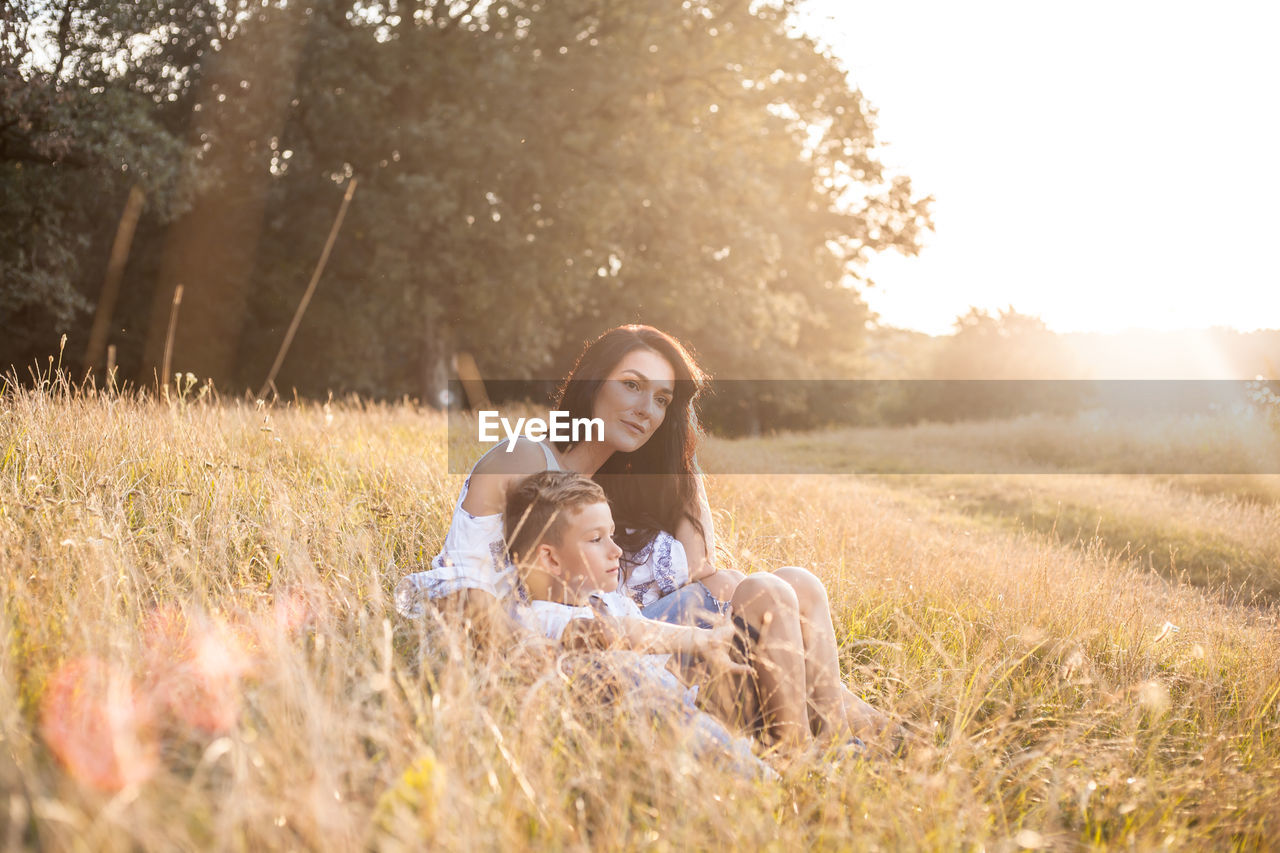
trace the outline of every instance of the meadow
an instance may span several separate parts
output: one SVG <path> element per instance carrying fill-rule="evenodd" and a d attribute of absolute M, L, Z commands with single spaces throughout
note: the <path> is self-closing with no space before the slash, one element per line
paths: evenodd
<path fill-rule="evenodd" d="M 584 701 L 565 664 L 538 646 L 478 651 L 458 626 L 435 619 L 413 624 L 396 616 L 390 594 L 397 580 L 437 552 L 463 477 L 448 473 L 445 418 L 407 403 L 260 404 L 187 390 L 166 402 L 74 389 L 53 380 L 32 391 L 8 383 L 0 397 L 0 571 L 5 619 L 0 637 L 0 831 L 7 847 L 102 850 L 143 848 L 742 849 L 1277 848 L 1280 840 L 1280 638 L 1280 478 L 1263 475 L 1176 477 L 1064 473 L 1010 474 L 716 474 L 709 479 L 720 563 L 749 571 L 804 564 L 826 580 L 849 684 L 918 734 L 906 756 L 887 758 L 815 753 L 786 763 L 777 781 L 754 780 L 692 755 L 679 725 L 639 724 L 626 708 Z M 709 440 L 708 455 L 809 453 L 902 440 L 903 433 Z M 986 428 L 996 447 L 1055 446 L 1068 431 L 1029 419 Z M 964 455 L 973 430 L 934 426 Z"/>

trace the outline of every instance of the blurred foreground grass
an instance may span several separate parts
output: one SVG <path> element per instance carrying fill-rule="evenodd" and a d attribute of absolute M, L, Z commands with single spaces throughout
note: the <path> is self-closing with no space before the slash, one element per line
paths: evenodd
<path fill-rule="evenodd" d="M 624 720 L 624 710 L 583 706 L 557 668 L 520 649 L 481 654 L 449 626 L 407 624 L 395 616 L 388 594 L 398 578 L 436 552 L 462 480 L 447 473 L 444 419 L 406 406 L 348 404 L 260 410 L 248 404 L 157 403 L 11 388 L 0 397 L 0 554 L 5 623 L 0 638 L 0 829 L 8 846 L 83 848 L 590 848 L 822 847 L 868 849 L 983 847 L 1276 848 L 1280 838 L 1280 630 L 1270 598 L 1221 594 L 1247 571 L 1252 589 L 1273 590 L 1279 503 L 1258 499 L 1259 480 L 1239 481 L 1250 497 L 1236 498 L 1227 479 L 1203 489 L 1153 478 L 1062 475 L 975 477 L 714 476 L 709 483 L 722 562 L 748 571 L 801 563 L 827 581 L 849 682 L 872 702 L 928 731 L 928 743 L 892 761 L 799 761 L 776 784 L 750 781 L 692 759 L 680 731 Z M 1189 541 L 1212 542 L 1223 565 L 1200 578 L 1182 570 Z M 1179 541 L 1167 577 L 1150 571 L 1163 544 L 1150 530 Z M 711 442 L 708 453 L 772 452 L 774 443 Z"/>

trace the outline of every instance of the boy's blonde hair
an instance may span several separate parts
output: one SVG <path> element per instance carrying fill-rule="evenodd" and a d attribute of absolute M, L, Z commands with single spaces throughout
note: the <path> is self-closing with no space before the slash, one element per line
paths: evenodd
<path fill-rule="evenodd" d="M 539 544 L 546 543 L 559 547 L 563 529 L 563 523 L 569 512 L 598 503 L 608 503 L 604 491 L 595 481 L 575 472 L 543 471 L 527 477 L 508 492 L 504 514 L 504 537 L 513 561 L 523 574 L 533 552 Z"/>

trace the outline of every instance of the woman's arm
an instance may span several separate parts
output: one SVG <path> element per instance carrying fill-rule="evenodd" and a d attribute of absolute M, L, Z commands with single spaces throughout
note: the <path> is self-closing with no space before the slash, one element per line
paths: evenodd
<path fill-rule="evenodd" d="M 701 535 L 689 517 L 683 517 L 673 535 L 683 546 L 688 561 L 690 582 L 702 581 L 716 571 L 713 561 L 715 550 L 715 542 L 713 522 L 702 476 L 697 477 L 696 505 L 690 508 L 690 514 L 697 518 L 702 528 Z"/>
<path fill-rule="evenodd" d="M 744 578 L 743 574 L 735 570 L 718 569 L 714 563 L 715 543 L 713 522 L 703 478 L 699 475 L 695 516 L 700 520 L 705 535 L 700 535 L 697 529 L 687 517 L 682 520 L 675 533 L 675 537 L 684 546 L 689 568 L 689 583 L 701 582 L 715 599 L 723 602 L 730 600 L 737 586 Z"/>

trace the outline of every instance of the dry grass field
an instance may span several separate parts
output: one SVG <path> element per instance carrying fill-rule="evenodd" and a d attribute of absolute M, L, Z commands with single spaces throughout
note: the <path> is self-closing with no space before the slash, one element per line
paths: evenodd
<path fill-rule="evenodd" d="M 905 758 L 865 759 L 816 754 L 787 763 L 779 781 L 757 781 L 693 758 L 682 730 L 586 700 L 536 646 L 480 653 L 451 625 L 406 623 L 395 615 L 389 595 L 398 578 L 435 554 L 462 480 L 447 473 L 445 420 L 407 405 L 258 406 L 199 398 L 198 389 L 169 404 L 71 391 L 56 384 L 33 392 L 8 386 L 0 396 L 0 567 L 4 614 L 0 643 L 0 831 L 6 846 L 58 849 L 521 849 L 760 849 L 1274 848 L 1280 845 L 1280 635 L 1274 598 L 1280 587 L 1280 488 L 1274 478 L 1189 478 L 1058 474 L 978 476 L 716 475 L 709 480 L 721 562 L 751 571 L 787 564 L 808 565 L 827 582 L 847 679 L 857 692 L 922 733 Z M 787 438 L 710 443 L 708 455 L 784 451 Z M 1008 441 L 1039 426 L 1005 425 Z"/>

